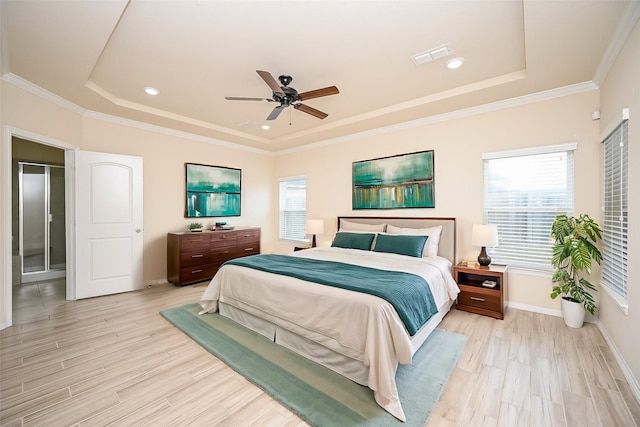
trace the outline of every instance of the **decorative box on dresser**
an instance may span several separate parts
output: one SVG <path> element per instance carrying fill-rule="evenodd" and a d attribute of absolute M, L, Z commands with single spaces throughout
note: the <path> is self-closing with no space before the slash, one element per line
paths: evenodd
<path fill-rule="evenodd" d="M 167 234 L 167 277 L 168 281 L 177 285 L 184 285 L 204 281 L 212 278 L 218 269 L 225 261 L 236 258 L 260 253 L 260 228 L 250 227 L 236 227 L 231 230 L 222 230 L 195 232 L 172 232 Z"/>
<path fill-rule="evenodd" d="M 461 291 L 458 296 L 457 309 L 471 312 L 500 319 L 504 319 L 504 306 L 505 294 L 507 283 L 507 266 L 491 264 L 487 267 L 477 265 L 473 267 L 468 267 L 462 264 L 454 265 L 454 278 Z M 495 282 L 495 287 L 491 288 L 483 286 L 484 281 Z"/>

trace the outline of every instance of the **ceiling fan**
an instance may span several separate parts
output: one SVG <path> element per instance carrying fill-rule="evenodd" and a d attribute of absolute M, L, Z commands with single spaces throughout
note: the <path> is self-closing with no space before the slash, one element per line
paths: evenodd
<path fill-rule="evenodd" d="M 300 93 L 295 89 L 288 86 L 294 78 L 288 75 L 283 75 L 279 76 L 280 85 L 269 72 L 257 70 L 257 72 L 260 76 L 267 84 L 273 92 L 272 98 L 231 97 L 224 97 L 228 100 L 257 101 L 278 102 L 281 104 L 274 108 L 267 118 L 267 120 L 275 120 L 284 109 L 291 106 L 296 109 L 321 119 L 327 118 L 328 114 L 301 103 L 301 101 L 305 101 L 311 99 L 331 95 L 338 94 L 339 90 L 336 86 L 332 86 L 306 92 Z"/>

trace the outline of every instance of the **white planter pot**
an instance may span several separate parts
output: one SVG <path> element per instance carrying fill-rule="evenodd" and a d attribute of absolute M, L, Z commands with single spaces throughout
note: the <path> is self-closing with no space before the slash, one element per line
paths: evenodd
<path fill-rule="evenodd" d="M 563 315 L 564 320 L 566 325 L 573 328 L 581 328 L 584 322 L 585 314 L 585 310 L 582 304 L 566 299 L 563 296 L 561 299 L 561 307 Z"/>

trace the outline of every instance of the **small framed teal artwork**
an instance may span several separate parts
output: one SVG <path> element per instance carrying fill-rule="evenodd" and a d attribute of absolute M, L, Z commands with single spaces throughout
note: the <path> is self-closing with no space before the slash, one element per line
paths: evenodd
<path fill-rule="evenodd" d="M 362 209 L 435 208 L 434 193 L 434 151 L 430 150 L 362 161 L 352 162 L 352 206 L 353 210 Z"/>
<path fill-rule="evenodd" d="M 204 217 L 218 217 L 241 216 L 241 169 L 190 163 L 186 163 L 186 205 L 185 218 Z"/>

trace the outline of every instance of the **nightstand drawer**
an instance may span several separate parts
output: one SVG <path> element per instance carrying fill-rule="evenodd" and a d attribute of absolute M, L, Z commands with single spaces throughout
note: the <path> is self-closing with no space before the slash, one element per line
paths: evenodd
<path fill-rule="evenodd" d="M 502 310 L 500 299 L 500 295 L 491 295 L 479 293 L 471 292 L 466 292 L 462 291 L 458 296 L 458 304 L 460 305 L 479 308 L 484 309 L 490 311 L 501 312 Z"/>

